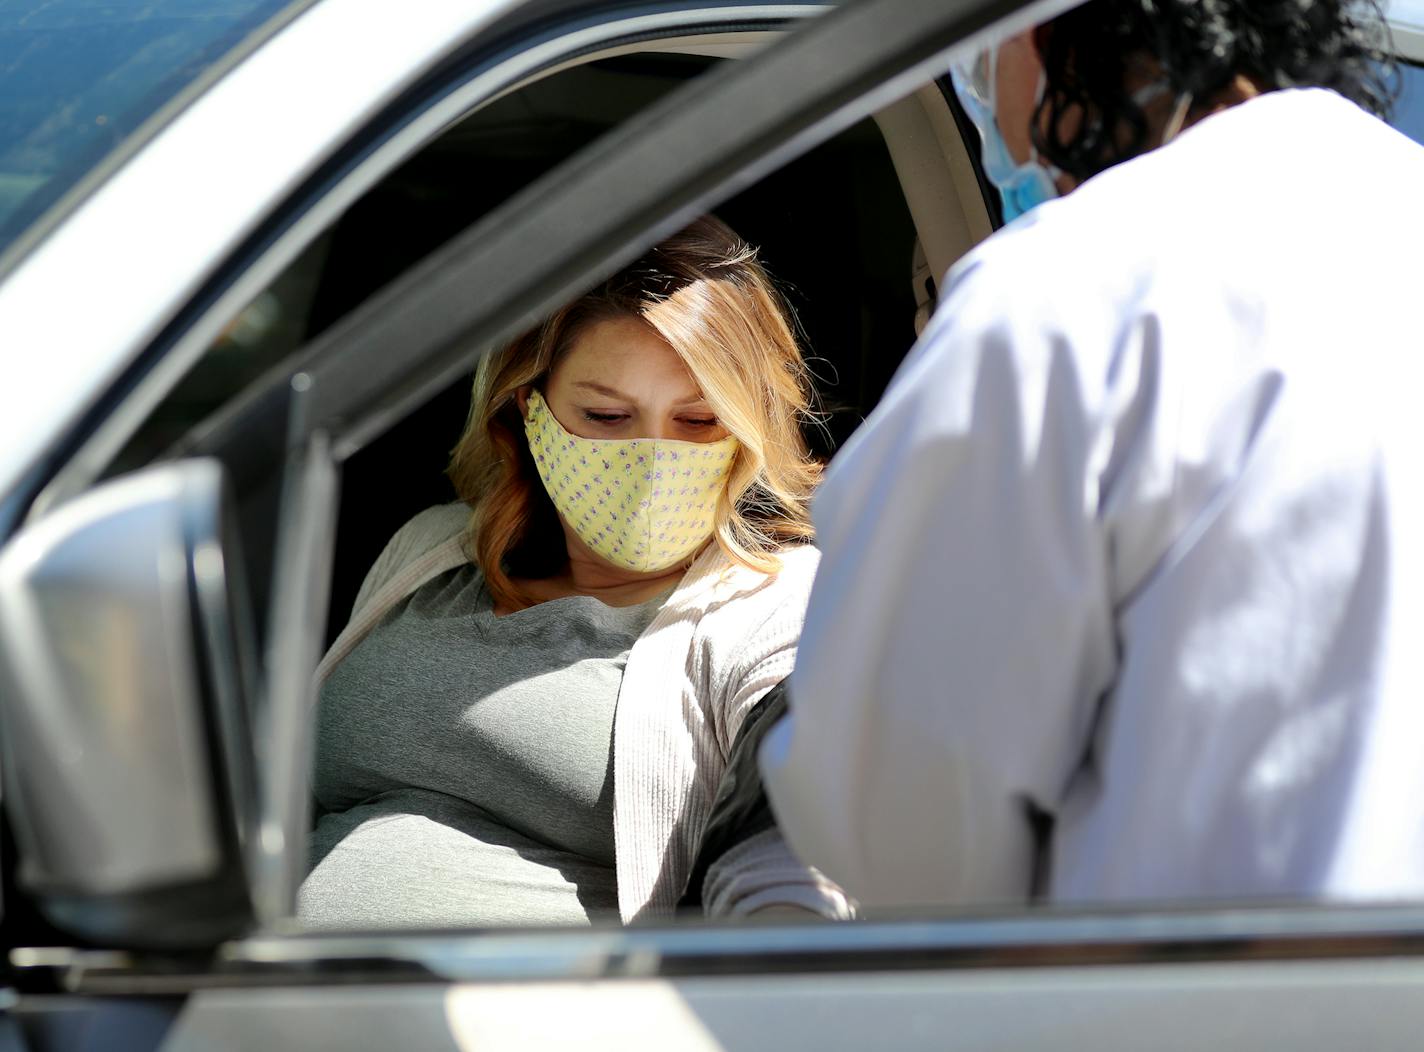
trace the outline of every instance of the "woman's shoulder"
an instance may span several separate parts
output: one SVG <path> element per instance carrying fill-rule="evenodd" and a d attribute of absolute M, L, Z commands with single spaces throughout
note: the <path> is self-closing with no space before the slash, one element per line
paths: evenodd
<path fill-rule="evenodd" d="M 471 511 L 465 503 L 459 501 L 428 508 L 413 516 L 392 536 L 378 562 L 390 573 L 397 572 L 403 566 L 464 532 L 469 527 Z"/>
<path fill-rule="evenodd" d="M 711 592 L 708 612 L 727 610 L 736 621 L 746 616 L 756 617 L 759 610 L 766 614 L 777 608 L 789 605 L 804 607 L 819 563 L 820 552 L 811 544 L 788 545 L 777 553 L 779 569 L 770 573 L 746 566 L 721 552 L 712 571 L 715 582 Z"/>
<path fill-rule="evenodd" d="M 399 543 L 404 547 L 416 549 L 429 549 L 462 532 L 470 523 L 471 511 L 468 505 L 460 500 L 445 504 L 432 506 L 418 513 L 406 522 L 392 538 L 391 545 Z"/>
<path fill-rule="evenodd" d="M 713 704 L 712 717 L 725 750 L 735 738 L 742 712 L 791 672 L 820 553 L 809 544 L 790 546 L 778 553 L 781 565 L 775 573 L 765 573 L 727 560 L 727 571 L 719 580 L 711 601 L 705 604 L 693 635 L 694 665 L 700 665 Z"/>
<path fill-rule="evenodd" d="M 421 557 L 462 534 L 469 525 L 471 512 L 467 504 L 457 501 L 427 508 L 414 516 L 398 529 L 388 542 L 362 583 L 355 605 L 358 611 L 388 581 L 394 578 L 406 567 Z"/>

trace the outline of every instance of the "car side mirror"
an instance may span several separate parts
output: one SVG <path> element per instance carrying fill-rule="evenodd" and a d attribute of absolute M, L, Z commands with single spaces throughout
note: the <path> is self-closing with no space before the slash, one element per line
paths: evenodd
<path fill-rule="evenodd" d="M 229 488 L 218 460 L 196 459 L 163 464 L 108 482 L 63 505 L 23 530 L 0 553 L 0 772 L 19 854 L 18 880 L 52 924 L 87 941 L 116 947 L 175 948 L 208 946 L 250 927 L 253 911 L 244 861 L 255 817 L 255 772 L 251 710 L 255 680 L 255 648 Z"/>

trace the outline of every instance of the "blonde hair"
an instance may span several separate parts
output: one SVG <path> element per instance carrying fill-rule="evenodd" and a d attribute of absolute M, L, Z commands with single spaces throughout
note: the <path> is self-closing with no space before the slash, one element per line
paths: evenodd
<path fill-rule="evenodd" d="M 715 514 L 715 541 L 733 561 L 769 574 L 779 570 L 778 550 L 813 536 L 808 503 L 821 472 L 804 443 L 802 424 L 816 419 L 809 375 L 792 328 L 790 312 L 751 247 L 719 220 L 706 216 L 660 244 L 617 275 L 477 365 L 466 429 L 453 451 L 448 473 L 459 497 L 472 507 L 469 546 L 495 600 L 516 610 L 532 604 L 511 577 L 543 577 L 559 572 L 567 557 L 564 534 L 530 455 L 515 394 L 523 387 L 541 385 L 587 325 L 618 316 L 637 316 L 653 328 L 678 354 L 722 425 L 741 445 Z"/>

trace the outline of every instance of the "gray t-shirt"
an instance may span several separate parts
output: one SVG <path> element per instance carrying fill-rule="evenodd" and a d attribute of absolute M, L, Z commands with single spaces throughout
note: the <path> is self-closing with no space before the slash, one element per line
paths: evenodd
<path fill-rule="evenodd" d="M 613 713 L 628 651 L 666 599 L 618 609 L 586 596 L 568 596 L 496 619 L 481 573 L 470 564 L 434 578 L 397 607 L 332 671 L 321 692 L 316 733 L 315 795 L 322 813 L 312 837 L 311 869 L 299 893 L 299 917 L 311 927 L 338 928 L 576 924 L 618 919 L 614 863 L 612 749 Z"/>

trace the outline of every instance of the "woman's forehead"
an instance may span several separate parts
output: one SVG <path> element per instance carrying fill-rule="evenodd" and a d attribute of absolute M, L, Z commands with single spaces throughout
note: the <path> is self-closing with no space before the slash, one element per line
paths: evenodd
<path fill-rule="evenodd" d="M 596 322 L 585 327 L 574 339 L 568 352 L 555 368 L 552 379 L 559 386 L 577 387 L 589 391 L 617 391 L 628 397 L 700 398 L 699 386 L 676 351 L 649 325 L 634 317 L 620 317 Z"/>

